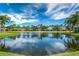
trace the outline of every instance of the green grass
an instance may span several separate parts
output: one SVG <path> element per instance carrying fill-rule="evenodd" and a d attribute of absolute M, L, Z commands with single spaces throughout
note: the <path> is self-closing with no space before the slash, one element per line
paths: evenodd
<path fill-rule="evenodd" d="M 79 37 L 79 33 L 71 32 L 65 32 L 67 33 L 62 33 L 70 36 L 72 36 Z"/>
<path fill-rule="evenodd" d="M 68 52 L 56 54 L 50 55 L 51 56 L 79 56 L 79 51 L 75 51 L 77 52 Z"/>
<path fill-rule="evenodd" d="M 4 52 L 0 51 L 0 56 L 19 56 L 19 54 L 12 53 L 8 52 Z"/>
<path fill-rule="evenodd" d="M 78 36 L 79 38 L 79 33 L 73 33 L 70 35 Z"/>
<path fill-rule="evenodd" d="M 55 33 L 66 33 L 64 32 L 69 33 L 71 31 L 24 31 L 27 32 L 47 32 L 52 33 L 50 32 Z"/>
<path fill-rule="evenodd" d="M 6 32 L 0 32 L 0 38 L 8 37 L 13 36 L 15 36 L 19 34 L 18 30 L 17 32 L 15 31 L 8 31 Z"/>

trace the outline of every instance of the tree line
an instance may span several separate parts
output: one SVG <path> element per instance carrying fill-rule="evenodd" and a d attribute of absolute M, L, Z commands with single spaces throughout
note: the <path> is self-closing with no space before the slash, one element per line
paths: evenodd
<path fill-rule="evenodd" d="M 25 26 L 21 27 L 16 25 L 17 24 L 14 24 L 6 27 L 7 29 L 5 30 L 10 31 L 22 31 L 20 30 L 27 31 L 53 31 L 51 30 L 55 31 L 53 30 L 58 31 L 65 30 L 63 25 L 52 25 L 46 26 L 42 24 L 36 25 L 38 26 L 33 25 L 29 26 Z"/>
<path fill-rule="evenodd" d="M 10 20 L 11 18 L 6 15 L 0 15 L 0 29 L 3 28 L 7 31 L 22 31 L 20 30 L 29 31 L 39 31 L 39 30 L 43 31 L 52 30 L 58 31 L 62 30 L 60 31 L 65 30 L 74 31 L 72 30 L 76 27 L 79 32 L 79 11 L 78 11 L 72 14 L 67 18 L 65 20 L 64 25 L 60 24 L 62 25 L 50 25 L 46 26 L 42 24 L 36 25 L 38 26 L 33 25 L 29 26 L 22 26 L 24 27 L 18 26 L 15 24 L 7 26 L 4 25 L 9 22 L 10 22 Z"/>

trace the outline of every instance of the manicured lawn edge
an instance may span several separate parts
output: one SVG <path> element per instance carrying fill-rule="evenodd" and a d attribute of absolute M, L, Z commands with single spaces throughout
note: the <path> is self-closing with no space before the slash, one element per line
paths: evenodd
<path fill-rule="evenodd" d="M 79 38 L 79 33 L 75 33 L 71 31 L 72 32 L 68 31 L 22 31 L 25 32 L 34 32 L 47 33 L 52 33 L 56 34 L 54 33 L 65 34 L 69 35 L 78 36 Z M 19 34 L 19 32 L 22 32 L 20 31 L 7 31 L 3 32 L 0 32 L 0 38 L 8 37 L 13 36 L 15 36 Z"/>
<path fill-rule="evenodd" d="M 51 56 L 79 56 L 79 51 L 75 51 L 77 52 L 68 52 L 56 54 L 48 55 Z"/>
<path fill-rule="evenodd" d="M 8 37 L 13 36 L 11 37 L 18 35 L 19 34 L 18 30 L 17 32 L 13 31 L 9 31 L 7 32 L 0 32 L 0 38 Z"/>
<path fill-rule="evenodd" d="M 19 56 L 19 54 L 18 54 L 7 52 L 0 51 L 0 56 Z"/>

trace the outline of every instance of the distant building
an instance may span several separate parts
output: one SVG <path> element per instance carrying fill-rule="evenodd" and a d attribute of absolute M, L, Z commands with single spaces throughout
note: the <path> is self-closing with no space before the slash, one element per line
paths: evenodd
<path fill-rule="evenodd" d="M 79 32 L 79 20 L 75 23 L 77 24 L 73 26 L 73 31 L 75 32 Z"/>
<path fill-rule="evenodd" d="M 53 30 L 53 28 L 54 27 L 50 26 L 46 29 L 51 30 Z"/>
<path fill-rule="evenodd" d="M 5 31 L 5 28 L 0 28 L 0 31 Z"/>
<path fill-rule="evenodd" d="M 79 32 L 79 25 L 75 25 L 73 28 L 74 33 L 75 32 Z"/>

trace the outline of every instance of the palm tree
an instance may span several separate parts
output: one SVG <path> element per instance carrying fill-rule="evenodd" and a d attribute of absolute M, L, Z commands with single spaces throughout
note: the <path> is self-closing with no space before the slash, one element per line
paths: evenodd
<path fill-rule="evenodd" d="M 0 15 L 0 28 L 6 25 L 5 24 L 7 21 L 8 23 L 10 19 L 11 18 L 6 15 Z"/>
<path fill-rule="evenodd" d="M 75 25 L 76 25 L 78 20 L 79 20 L 79 12 L 77 12 L 73 14 L 68 17 L 65 21 L 65 26 L 66 24 L 67 28 L 68 26 L 71 31 Z"/>

